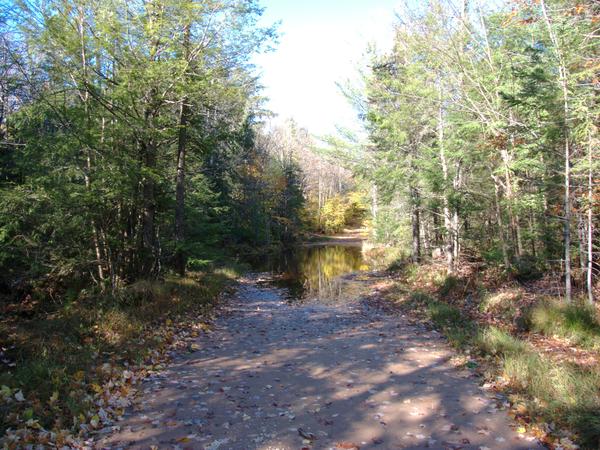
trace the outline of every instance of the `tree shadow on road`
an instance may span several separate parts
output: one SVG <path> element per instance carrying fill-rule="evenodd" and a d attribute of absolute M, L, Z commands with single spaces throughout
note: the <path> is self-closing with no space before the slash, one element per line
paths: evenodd
<path fill-rule="evenodd" d="M 361 448 L 465 448 L 522 449 L 535 447 L 534 443 L 521 440 L 509 427 L 506 415 L 494 407 L 494 402 L 481 391 L 469 372 L 456 369 L 450 362 L 451 352 L 436 334 L 403 321 L 356 307 L 337 308 L 320 305 L 286 306 L 275 289 L 242 288 L 242 301 L 233 314 L 219 324 L 218 329 L 199 340 L 202 349 L 194 353 L 179 356 L 161 377 L 150 379 L 142 386 L 146 391 L 137 411 L 131 411 L 122 425 L 122 432 L 110 438 L 105 445 L 115 446 L 117 442 L 139 448 L 159 447 L 261 449 L 335 448 L 335 444 L 355 444 Z"/>

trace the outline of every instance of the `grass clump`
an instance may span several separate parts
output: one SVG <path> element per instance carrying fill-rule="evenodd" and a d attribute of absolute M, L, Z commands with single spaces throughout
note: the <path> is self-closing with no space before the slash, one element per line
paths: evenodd
<path fill-rule="evenodd" d="M 441 271 L 420 271 L 414 265 L 405 268 L 405 287 L 414 292 L 407 296 L 406 306 L 416 312 L 418 317 L 431 323 L 442 332 L 455 347 L 474 350 L 482 356 L 484 372 L 494 379 L 501 375 L 514 403 L 525 408 L 525 414 L 533 421 L 553 424 L 554 430 L 561 434 L 561 430 L 570 430 L 583 449 L 600 449 L 600 369 L 557 360 L 548 355 L 537 353 L 535 347 L 505 330 L 532 331 L 567 339 L 573 344 L 592 349 L 600 349 L 600 321 L 596 310 L 577 304 L 568 305 L 557 301 L 538 300 L 532 305 L 531 299 L 524 296 L 523 290 L 513 285 L 505 286 L 492 292 L 473 291 L 476 284 L 468 291 L 464 277 L 447 276 Z M 538 276 L 523 268 L 523 275 Z M 492 321 L 500 327 L 488 326 Z"/>
<path fill-rule="evenodd" d="M 432 321 L 438 326 L 442 328 L 451 328 L 459 326 L 463 323 L 462 318 L 461 311 L 456 308 L 441 302 L 433 301 L 428 304 L 429 315 Z"/>
<path fill-rule="evenodd" d="M 449 276 L 444 277 L 438 292 L 440 297 L 444 298 L 448 296 L 454 292 L 458 287 L 462 281 L 460 279 L 452 275 L 447 275 Z"/>
<path fill-rule="evenodd" d="M 468 318 L 457 308 L 441 302 L 435 301 L 431 301 L 428 305 L 428 314 L 430 319 L 436 327 L 442 330 L 452 345 L 456 347 L 463 347 L 469 343 L 473 338 L 476 327 L 474 323 Z"/>
<path fill-rule="evenodd" d="M 493 314 L 495 317 L 499 317 L 505 321 L 510 322 L 517 316 L 518 307 L 518 303 L 521 298 L 520 292 L 517 290 L 507 290 L 493 293 L 487 293 L 483 296 L 480 304 L 479 305 L 479 311 L 483 313 Z"/>
<path fill-rule="evenodd" d="M 587 369 L 564 363 L 556 363 L 535 353 L 531 347 L 524 342 L 497 328 L 491 326 L 480 334 L 477 341 L 479 348 L 486 353 L 500 356 L 500 369 L 503 376 L 517 393 L 522 394 L 531 415 L 543 417 L 547 421 L 566 426 L 578 434 L 580 443 L 586 448 L 593 449 L 600 448 L 600 373 L 594 370 Z"/>
<path fill-rule="evenodd" d="M 526 395 L 531 413 L 543 417 L 549 422 L 557 423 L 565 426 L 577 433 L 580 443 L 586 448 L 595 449 L 600 448 L 600 417 L 598 413 L 600 409 L 600 376 L 597 372 L 566 364 L 555 363 L 532 352 L 508 353 L 504 355 L 502 367 L 504 377 L 509 380 L 512 386 Z"/>
<path fill-rule="evenodd" d="M 427 305 L 431 303 L 431 302 L 435 302 L 434 298 L 428 294 L 420 291 L 416 291 L 410 294 L 409 301 L 410 302 L 417 305 Z"/>
<path fill-rule="evenodd" d="M 529 323 L 532 331 L 536 331 L 549 336 L 557 336 L 568 339 L 571 343 L 579 345 L 583 347 L 596 350 L 600 349 L 600 322 L 596 310 L 588 306 L 575 304 L 566 304 L 553 301 L 545 301 L 535 306 L 529 313 Z"/>
<path fill-rule="evenodd" d="M 418 311 L 420 316 L 426 319 L 430 322 L 437 328 L 443 331 L 451 344 L 456 347 L 461 347 L 466 345 L 473 338 L 476 328 L 475 324 L 457 308 L 437 300 L 436 300 L 428 294 L 420 291 L 414 291 L 409 297 L 406 306 L 414 311 Z"/>
<path fill-rule="evenodd" d="M 523 341 L 510 335 L 510 334 L 495 327 L 488 327 L 477 336 L 477 346 L 485 353 L 495 355 L 519 354 L 526 353 L 531 351 L 530 347 Z"/>

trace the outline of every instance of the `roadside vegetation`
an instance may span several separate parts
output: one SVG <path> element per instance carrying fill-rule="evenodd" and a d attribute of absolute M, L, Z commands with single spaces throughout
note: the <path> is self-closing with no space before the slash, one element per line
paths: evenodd
<path fill-rule="evenodd" d="M 108 429 L 129 404 L 137 381 L 158 369 L 167 361 L 171 350 L 185 351 L 191 345 L 188 340 L 208 330 L 214 307 L 233 285 L 240 272 L 238 268 L 220 268 L 209 272 L 190 272 L 185 278 L 170 276 L 163 280 L 137 281 L 114 294 L 90 293 L 83 292 L 76 297 L 51 306 L 39 304 L 7 314 L 0 323 L 0 333 L 3 337 L 2 359 L 8 369 L 0 373 L 0 427 L 7 432 L 5 444 L 10 448 L 20 448 L 28 443 L 78 445 L 85 433 Z"/>
<path fill-rule="evenodd" d="M 511 414 L 527 429 L 549 445 L 571 448 L 577 443 L 584 448 L 595 449 L 600 445 L 600 350 L 597 345 L 600 334 L 600 314 L 582 301 L 569 305 L 541 294 L 533 295 L 522 286 L 506 278 L 490 283 L 490 273 L 472 272 L 464 277 L 446 275 L 443 266 L 439 264 L 416 265 L 406 262 L 395 274 L 396 280 L 381 291 L 383 298 L 383 307 L 393 307 L 431 325 L 442 333 L 464 355 L 463 364 L 478 371 L 485 379 L 488 386 L 506 395 L 511 405 Z M 484 282 L 496 285 L 495 289 L 487 290 Z"/>
<path fill-rule="evenodd" d="M 30 445 L 78 445 L 66 441 L 103 429 L 126 407 L 135 381 L 161 363 L 170 347 L 195 332 L 239 271 L 228 269 L 249 252 L 268 251 L 295 241 L 303 222 L 301 214 L 304 201 L 298 161 L 283 154 L 276 133 L 264 126 L 259 83 L 250 58 L 267 50 L 277 40 L 275 27 L 257 25 L 263 9 L 255 2 L 132 1 L 51 1 L 4 2 L 0 7 L 0 319 L 0 434 L 11 449 Z"/>

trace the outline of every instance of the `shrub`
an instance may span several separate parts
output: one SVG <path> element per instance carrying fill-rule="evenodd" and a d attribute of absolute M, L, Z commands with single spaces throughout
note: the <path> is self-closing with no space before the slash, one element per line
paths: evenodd
<path fill-rule="evenodd" d="M 513 269 L 514 276 L 518 281 L 523 282 L 534 280 L 541 278 L 543 274 L 543 268 L 540 261 L 539 261 L 534 257 L 530 255 L 523 255 L 514 262 Z"/>
<path fill-rule="evenodd" d="M 321 229 L 326 233 L 334 233 L 342 231 L 346 223 L 346 205 L 342 197 L 336 196 L 326 201 L 321 211 Z"/>

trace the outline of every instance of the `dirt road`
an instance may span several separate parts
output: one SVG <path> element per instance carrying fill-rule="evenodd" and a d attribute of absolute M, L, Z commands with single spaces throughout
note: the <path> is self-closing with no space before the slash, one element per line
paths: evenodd
<path fill-rule="evenodd" d="M 286 449 L 390 449 L 413 448 L 448 449 L 518 449 L 539 448 L 537 443 L 513 430 L 506 412 L 497 408 L 498 400 L 483 390 L 469 370 L 459 370 L 451 362 L 452 352 L 437 334 L 409 323 L 405 319 L 386 315 L 366 307 L 358 299 L 337 304 L 324 304 L 315 301 L 289 304 L 280 290 L 260 285 L 250 278 L 242 281 L 239 291 L 217 322 L 214 331 L 197 339 L 198 351 L 177 357 L 171 366 L 159 375 L 146 381 L 137 407 L 127 413 L 118 433 L 103 440 L 97 448 Z"/>

